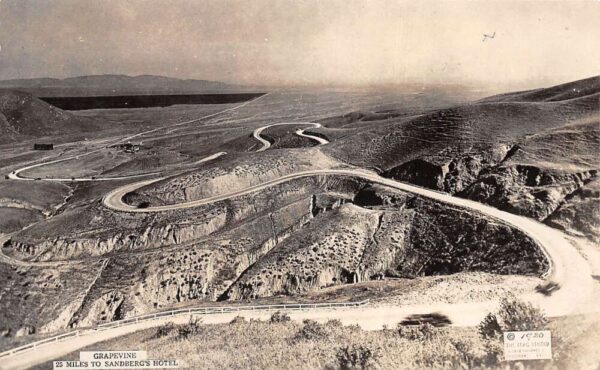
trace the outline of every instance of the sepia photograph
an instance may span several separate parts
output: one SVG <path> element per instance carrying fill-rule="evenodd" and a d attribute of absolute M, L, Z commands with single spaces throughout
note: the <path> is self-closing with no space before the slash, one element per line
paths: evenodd
<path fill-rule="evenodd" d="M 600 0 L 0 0 L 0 370 L 159 369 L 239 369 L 410 370 L 433 369 L 548 370 L 600 370 L 600 57 Z"/>

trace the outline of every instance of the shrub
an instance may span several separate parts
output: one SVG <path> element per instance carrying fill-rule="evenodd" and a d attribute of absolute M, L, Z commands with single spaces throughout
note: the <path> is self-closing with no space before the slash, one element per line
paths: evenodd
<path fill-rule="evenodd" d="M 336 353 L 336 358 L 339 365 L 342 370 L 359 369 L 369 369 L 374 367 L 377 361 L 380 356 L 378 352 L 362 345 L 350 345 L 352 346 L 339 347 Z"/>
<path fill-rule="evenodd" d="M 477 347 L 478 347 L 477 343 L 467 339 L 461 338 L 456 338 L 454 339 L 450 339 L 450 343 L 454 348 L 455 354 L 451 355 L 450 361 L 454 366 L 456 368 L 466 369 L 470 369 L 479 367 L 482 363 L 481 352 Z"/>
<path fill-rule="evenodd" d="M 434 327 L 434 326 L 428 323 L 426 323 L 419 325 L 406 325 L 398 324 L 397 329 L 398 335 L 402 338 L 410 340 L 425 341 L 430 340 L 442 334 L 443 329 Z"/>
<path fill-rule="evenodd" d="M 487 339 L 500 339 L 502 335 L 502 329 L 495 314 L 489 313 L 482 321 L 478 326 L 478 332 L 482 338 Z"/>
<path fill-rule="evenodd" d="M 495 367 L 499 365 L 502 360 L 504 351 L 503 344 L 498 340 L 488 340 L 484 342 L 484 354 L 480 361 L 484 366 L 491 367 Z"/>
<path fill-rule="evenodd" d="M 279 311 L 275 311 L 271 316 L 270 321 L 272 323 L 283 323 L 291 321 L 291 320 L 290 316 L 286 313 L 283 313 Z"/>
<path fill-rule="evenodd" d="M 173 332 L 175 327 L 173 323 L 171 322 L 157 328 L 156 332 L 155 333 L 154 338 L 161 338 L 167 336 Z"/>
<path fill-rule="evenodd" d="M 480 361 L 480 363 L 488 367 L 493 367 L 498 366 L 503 356 L 502 333 L 506 331 L 517 331 L 544 330 L 548 323 L 548 319 L 542 311 L 529 303 L 521 301 L 513 297 L 509 298 L 503 298 L 500 303 L 500 307 L 497 315 L 489 313 L 478 326 L 479 333 L 484 340 L 484 354 Z M 544 366 L 543 362 L 531 362 L 530 365 L 533 368 L 537 366 Z"/>
<path fill-rule="evenodd" d="M 200 319 L 191 317 L 189 322 L 178 327 L 178 338 L 183 339 L 187 339 L 193 336 L 198 335 L 201 331 L 201 325 L 202 321 Z"/>
<path fill-rule="evenodd" d="M 326 330 L 323 325 L 313 320 L 305 319 L 303 322 L 303 327 L 299 331 L 293 338 L 295 341 L 304 340 L 309 340 L 307 341 L 315 340 L 319 340 L 327 338 L 328 334 Z"/>
<path fill-rule="evenodd" d="M 245 323 L 247 322 L 245 318 L 242 316 L 239 315 L 235 317 L 230 321 L 230 324 L 240 324 Z"/>
<path fill-rule="evenodd" d="M 339 328 L 343 327 L 343 323 L 338 319 L 331 319 L 326 322 L 326 326 L 330 328 Z"/>
<path fill-rule="evenodd" d="M 498 314 L 502 323 L 502 329 L 505 331 L 516 331 L 539 330 L 545 329 L 548 323 L 548 319 L 545 315 L 539 308 L 535 307 L 529 303 L 521 301 L 515 298 L 505 298 L 501 300 L 500 307 Z"/>

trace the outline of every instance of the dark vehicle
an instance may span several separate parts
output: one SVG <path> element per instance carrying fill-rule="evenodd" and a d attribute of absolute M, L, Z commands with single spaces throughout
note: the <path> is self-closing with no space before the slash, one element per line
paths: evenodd
<path fill-rule="evenodd" d="M 421 325 L 427 323 L 435 327 L 441 327 L 450 325 L 452 323 L 450 319 L 446 316 L 442 314 L 436 313 L 429 314 L 417 314 L 408 316 L 405 320 L 401 321 L 400 324 L 408 326 L 413 325 Z"/>
<path fill-rule="evenodd" d="M 560 288 L 560 285 L 554 282 L 547 282 L 549 283 L 541 284 L 535 287 L 536 292 L 540 293 L 546 296 L 550 296 L 551 295 Z"/>

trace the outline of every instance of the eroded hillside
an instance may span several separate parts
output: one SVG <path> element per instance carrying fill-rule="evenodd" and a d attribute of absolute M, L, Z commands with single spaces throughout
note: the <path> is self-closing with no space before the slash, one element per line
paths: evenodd
<path fill-rule="evenodd" d="M 326 153 L 348 163 L 376 169 L 384 176 L 487 203 L 508 211 L 529 216 L 574 233 L 598 240 L 600 220 L 595 211 L 574 213 L 567 210 L 579 206 L 569 204 L 575 201 L 590 210 L 600 207 L 598 198 L 593 191 L 585 191 L 585 186 L 596 179 L 600 163 L 597 156 L 600 149 L 600 77 L 595 77 L 545 89 L 495 96 L 470 104 L 431 112 L 409 118 L 388 113 L 384 121 L 372 128 L 351 131 L 324 149 Z M 357 114 L 327 120 L 343 127 L 370 120 L 373 115 Z"/>
<path fill-rule="evenodd" d="M 20 259 L 41 260 L 83 259 L 97 261 L 96 278 L 81 291 L 84 296 L 80 304 L 67 307 L 60 313 L 66 326 L 87 326 L 188 302 L 251 299 L 312 293 L 328 287 L 362 281 L 377 280 L 385 276 L 408 278 L 476 271 L 502 274 L 541 275 L 547 268 L 547 262 L 537 245 L 520 232 L 494 220 L 406 193 L 368 184 L 363 180 L 330 176 L 315 176 L 286 182 L 255 193 L 234 198 L 207 207 L 155 214 L 150 216 L 111 212 L 96 204 L 71 210 L 16 235 L 3 251 Z M 70 225 L 68 232 L 63 225 Z"/>
<path fill-rule="evenodd" d="M 115 160 L 104 173 L 130 174 L 160 166 L 160 180 L 128 193 L 122 199 L 133 212 L 116 211 L 102 202 L 106 194 L 137 179 L 49 186 L 47 199 L 22 199 L 10 192 L 10 205 L 43 214 L 30 226 L 11 234 L 2 248 L 3 256 L 17 265 L 2 264 L 4 280 L 1 293 L 6 307 L 14 303 L 25 310 L 0 311 L 0 322 L 10 321 L 13 332 L 21 327 L 31 327 L 38 331 L 87 326 L 171 307 L 199 303 L 229 303 L 242 300 L 295 299 L 322 294 L 334 300 L 352 282 L 376 282 L 389 277 L 393 290 L 369 292 L 376 296 L 418 284 L 408 283 L 425 277 L 475 273 L 535 279 L 546 272 L 550 264 L 538 245 L 516 228 L 475 211 L 374 184 L 355 174 L 368 170 L 390 178 L 490 204 L 507 211 L 532 217 L 564 230 L 599 240 L 599 190 L 597 153 L 600 142 L 597 83 L 593 79 L 538 92 L 509 95 L 445 109 L 388 110 L 349 114 L 320 120 L 324 127 L 310 129 L 310 133 L 326 138 L 330 143 L 320 146 L 294 134 L 297 127 L 281 127 L 265 130 L 265 139 L 273 144 L 267 151 L 255 152 L 261 145 L 252 134 L 254 112 L 236 122 L 253 122 L 248 132 L 235 128 L 232 136 L 218 128 L 224 147 L 210 142 L 211 132 L 203 133 L 203 145 L 192 149 L 199 136 L 190 135 L 180 144 L 176 132 L 162 133 L 153 140 L 145 137 L 145 146 L 155 145 L 152 163 L 139 154 L 124 164 Z M 239 194 L 195 207 L 152 212 L 143 209 L 189 202 L 235 193 Z M 344 175 L 318 174 L 276 182 L 289 174 L 327 169 L 351 169 L 358 172 Z M 193 151 L 207 155 L 223 148 L 235 150 L 203 163 L 180 154 Z M 53 295 L 60 288 L 71 304 L 59 305 Z M 38 171 L 64 172 L 68 161 Z M 46 182 L 30 181 L 26 189 L 44 188 Z M 169 158 L 160 155 L 164 141 L 169 143 Z M 78 162 L 87 171 L 93 156 Z M 60 263 L 56 274 L 49 275 L 44 266 L 54 268 Z M 23 291 L 35 292 L 36 301 Z M 175 166 L 183 158 L 186 166 Z M 25 225 L 9 226 L 16 230 Z"/>

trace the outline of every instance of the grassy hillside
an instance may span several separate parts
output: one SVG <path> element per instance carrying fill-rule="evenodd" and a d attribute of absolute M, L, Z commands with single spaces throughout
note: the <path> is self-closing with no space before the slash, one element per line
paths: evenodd
<path fill-rule="evenodd" d="M 485 337 L 475 328 L 459 328 L 437 327 L 428 324 L 420 325 L 405 325 L 374 331 L 365 331 L 356 326 L 343 326 L 339 321 L 333 320 L 323 323 L 306 320 L 302 323 L 287 320 L 286 314 L 273 314 L 269 321 L 249 320 L 238 317 L 228 324 L 204 325 L 193 322 L 181 325 L 169 325 L 141 331 L 94 345 L 85 350 L 145 350 L 152 359 L 177 359 L 185 368 L 234 369 L 468 369 L 506 369 L 509 365 L 503 361 L 501 340 L 496 337 Z M 543 315 L 530 306 L 517 304 L 509 306 L 517 308 L 520 319 L 514 320 L 513 326 L 525 319 L 533 319 L 523 325 L 527 330 L 546 328 L 552 331 L 553 361 L 541 360 L 524 362 L 532 369 L 556 368 L 561 369 L 591 369 L 598 360 L 598 354 L 594 346 L 598 338 L 598 316 L 592 315 L 555 319 L 547 324 Z M 75 360 L 79 358 L 79 350 L 60 359 Z M 53 364 L 47 363 L 34 369 L 50 369 Z M 502 323 L 502 328 L 509 329 L 511 324 Z M 502 316 L 505 310 L 501 309 L 497 316 Z M 260 333 L 260 341 L 254 334 Z"/>

